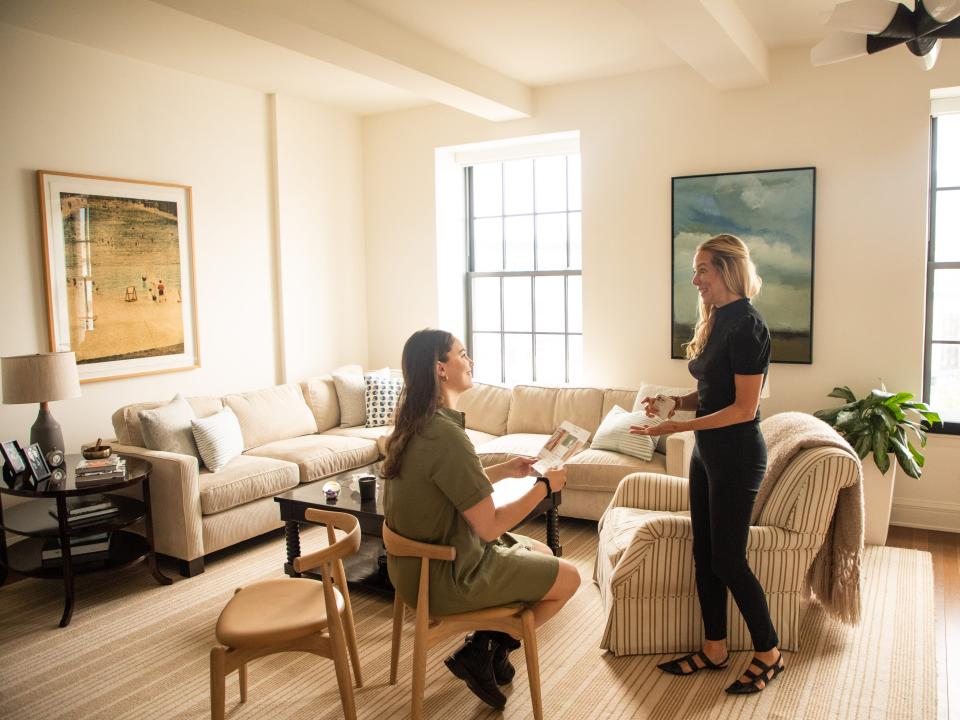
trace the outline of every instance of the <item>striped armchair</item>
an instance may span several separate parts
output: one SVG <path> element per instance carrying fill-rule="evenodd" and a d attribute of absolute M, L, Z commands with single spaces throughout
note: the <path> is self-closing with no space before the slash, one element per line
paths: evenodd
<path fill-rule="evenodd" d="M 624 477 L 599 524 L 599 544 L 594 576 L 600 590 L 606 622 L 601 646 L 617 655 L 686 652 L 701 648 L 703 629 L 695 587 L 687 479 L 658 474 L 636 473 Z M 824 539 L 832 517 L 839 489 L 858 483 L 860 470 L 850 455 L 834 447 L 819 447 L 800 451 L 785 468 L 748 536 L 748 562 L 764 588 L 783 650 L 798 648 L 800 611 L 805 576 Z M 731 597 L 728 606 L 728 641 L 731 650 L 753 649 L 748 631 Z"/>

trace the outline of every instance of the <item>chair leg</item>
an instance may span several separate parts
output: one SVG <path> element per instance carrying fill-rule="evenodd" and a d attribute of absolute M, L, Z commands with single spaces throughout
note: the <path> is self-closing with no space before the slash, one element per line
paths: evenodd
<path fill-rule="evenodd" d="M 415 627 L 413 661 L 412 702 L 412 711 L 411 716 L 412 720 L 422 720 L 424 699 L 426 667 L 428 618 L 426 609 L 418 607 Z"/>
<path fill-rule="evenodd" d="M 390 684 L 394 686 L 397 682 L 398 662 L 400 649 L 402 625 L 404 616 L 404 607 L 403 602 L 398 593 L 395 592 L 393 623 L 391 654 L 390 677 Z"/>
<path fill-rule="evenodd" d="M 225 714 L 225 672 L 226 662 L 225 651 L 221 646 L 211 649 L 210 662 L 210 682 L 211 716 L 212 720 L 224 720 Z"/>
<path fill-rule="evenodd" d="M 357 688 L 362 687 L 362 680 L 360 662 L 354 620 L 349 595 L 344 591 L 345 601 L 345 607 L 343 617 L 347 648 L 349 652 L 355 680 L 355 684 Z"/>
<path fill-rule="evenodd" d="M 344 714 L 345 720 L 356 720 L 356 710 L 352 686 L 350 680 L 350 669 L 341 617 L 338 612 L 334 612 L 329 615 L 329 624 L 328 628 L 334 653 L 334 663 Z"/>
<path fill-rule="evenodd" d="M 525 610 L 521 615 L 523 630 L 523 637 L 528 678 L 530 689 L 534 720 L 543 720 L 543 713 L 536 630 L 532 610 Z"/>
<path fill-rule="evenodd" d="M 238 670 L 239 680 L 240 699 L 241 703 L 245 703 L 247 700 L 247 661 L 241 663 Z"/>

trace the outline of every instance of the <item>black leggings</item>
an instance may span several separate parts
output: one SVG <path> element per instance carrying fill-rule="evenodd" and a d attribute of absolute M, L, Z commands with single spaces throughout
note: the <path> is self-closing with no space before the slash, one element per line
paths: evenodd
<path fill-rule="evenodd" d="M 719 429 L 696 432 L 696 444 L 690 464 L 689 492 L 697 589 L 707 640 L 722 640 L 726 638 L 727 588 L 731 593 L 749 629 L 755 650 L 759 652 L 770 650 L 779 643 L 771 620 L 763 589 L 747 563 L 746 550 L 751 515 L 758 490 L 766 468 L 766 446 L 756 421 Z"/>

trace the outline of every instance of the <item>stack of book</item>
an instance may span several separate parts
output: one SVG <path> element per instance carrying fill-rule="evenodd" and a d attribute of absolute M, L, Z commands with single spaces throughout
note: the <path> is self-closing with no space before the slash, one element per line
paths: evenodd
<path fill-rule="evenodd" d="M 119 513 L 119 508 L 108 498 L 102 495 L 68 498 L 66 503 L 68 516 L 67 520 L 68 524 L 74 527 L 101 522 Z M 50 515 L 56 518 L 57 512 L 55 508 L 49 511 Z"/>
<path fill-rule="evenodd" d="M 102 561 L 109 559 L 110 533 L 103 532 L 89 535 L 70 537 L 70 552 L 72 561 L 76 563 L 84 563 Z M 46 568 L 62 566 L 62 551 L 59 538 L 49 538 L 44 542 L 41 552 L 41 564 Z"/>
<path fill-rule="evenodd" d="M 77 488 L 85 487 L 98 484 L 111 482 L 125 477 L 125 461 L 122 457 L 114 455 L 104 459 L 80 460 L 75 469 L 75 484 Z"/>

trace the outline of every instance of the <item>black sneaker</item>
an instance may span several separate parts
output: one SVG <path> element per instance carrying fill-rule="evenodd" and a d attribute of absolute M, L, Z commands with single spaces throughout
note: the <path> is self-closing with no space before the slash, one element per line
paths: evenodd
<path fill-rule="evenodd" d="M 495 647 L 492 663 L 495 680 L 501 686 L 511 683 L 515 674 L 515 669 L 509 661 L 509 652 L 521 648 L 521 643 L 509 634 L 497 631 L 478 631 L 474 636 L 486 637 L 494 641 Z"/>
<path fill-rule="evenodd" d="M 503 710 L 507 699 L 497 686 L 492 663 L 496 645 L 491 638 L 470 638 L 460 649 L 443 661 L 454 675 L 464 681 L 472 692 L 485 703 L 497 710 Z"/>

